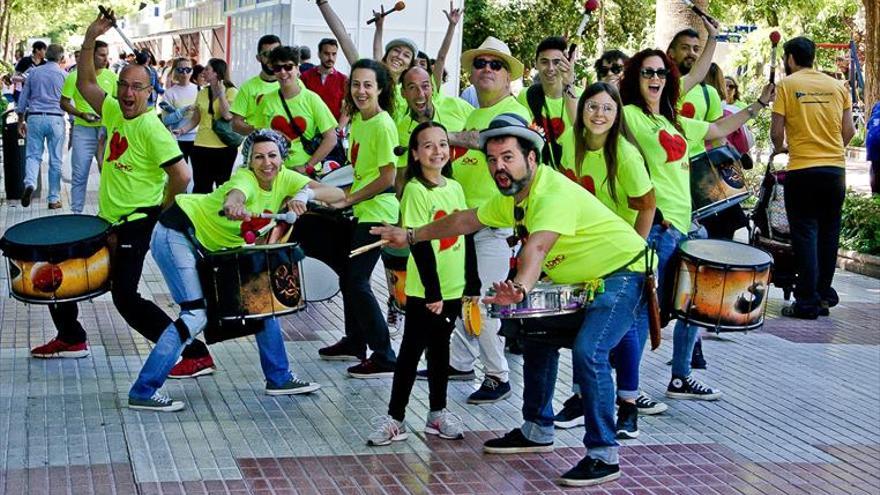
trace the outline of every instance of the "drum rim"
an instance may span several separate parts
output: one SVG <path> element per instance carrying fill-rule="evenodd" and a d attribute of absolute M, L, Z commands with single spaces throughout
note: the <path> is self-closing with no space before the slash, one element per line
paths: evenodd
<path fill-rule="evenodd" d="M 43 261 L 54 263 L 77 258 L 87 258 L 94 255 L 103 247 L 107 247 L 107 239 L 113 224 L 96 215 L 87 215 L 70 213 L 34 218 L 16 224 L 6 230 L 0 240 L 0 249 L 5 257 L 19 261 L 39 262 Z M 67 217 L 85 217 L 93 219 L 105 224 L 105 228 L 100 232 L 85 238 L 58 243 L 35 245 L 24 244 L 9 239 L 8 235 L 11 231 L 32 223 L 43 222 L 49 219 L 53 220 Z M 94 243 L 98 243 L 98 249 L 86 249 L 82 251 L 70 252 L 74 247 L 85 245 L 89 246 Z"/>
<path fill-rule="evenodd" d="M 766 318 L 763 309 L 760 316 L 756 322 L 748 325 L 711 324 L 700 320 L 695 319 L 679 310 L 675 308 L 674 314 L 677 319 L 686 323 L 701 327 L 709 330 L 713 330 L 717 332 L 724 331 L 730 332 L 743 331 L 751 331 L 763 326 Z M 761 306 L 766 307 L 766 301 Z"/>
<path fill-rule="evenodd" d="M 743 202 L 751 196 L 750 192 L 747 190 L 718 201 L 714 202 L 692 211 L 692 219 L 696 220 L 700 220 L 710 215 L 718 213 L 725 210 L 730 207 L 736 206 Z M 716 209 L 717 206 L 725 206 L 724 208 Z"/>
<path fill-rule="evenodd" d="M 285 248 L 299 248 L 299 243 L 295 242 L 288 242 L 286 243 L 251 245 L 245 245 L 233 248 L 225 249 L 206 253 L 205 259 L 210 259 L 214 257 L 222 257 L 243 254 L 250 254 L 270 252 L 276 250 L 281 250 Z"/>
<path fill-rule="evenodd" d="M 751 268 L 759 271 L 773 266 L 774 261 L 772 255 L 764 250 L 752 245 L 739 242 L 720 239 L 687 239 L 679 244 L 678 249 L 678 255 L 683 259 L 695 260 L 702 262 L 700 266 L 709 266 L 725 268 Z M 742 264 L 738 263 L 725 263 L 698 257 L 685 251 L 684 247 L 687 243 L 697 241 L 707 241 L 729 243 L 747 247 L 754 249 L 767 256 L 770 260 L 759 263 Z"/>
<path fill-rule="evenodd" d="M 10 284 L 10 295 L 15 299 L 21 302 L 28 304 L 48 305 L 52 304 L 69 303 L 78 302 L 95 298 L 100 296 L 110 291 L 110 280 L 108 276 L 108 279 L 104 286 L 98 290 L 78 296 L 69 298 L 61 298 L 39 299 L 24 297 L 13 290 Z"/>

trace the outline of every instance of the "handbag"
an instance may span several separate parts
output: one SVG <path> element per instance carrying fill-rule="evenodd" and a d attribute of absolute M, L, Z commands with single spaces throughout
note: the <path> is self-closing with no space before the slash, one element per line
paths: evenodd
<path fill-rule="evenodd" d="M 231 121 L 228 121 L 222 118 L 218 119 L 214 119 L 213 102 L 213 96 L 211 88 L 208 86 L 208 112 L 211 116 L 212 120 L 212 130 L 225 145 L 231 147 L 238 147 L 243 141 L 245 137 L 232 129 Z"/>

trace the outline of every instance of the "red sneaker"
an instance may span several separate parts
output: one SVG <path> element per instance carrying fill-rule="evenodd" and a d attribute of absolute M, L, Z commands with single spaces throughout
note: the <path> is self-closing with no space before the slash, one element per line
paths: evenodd
<path fill-rule="evenodd" d="M 31 356 L 35 358 L 41 358 L 45 359 L 52 358 L 80 358 L 88 356 L 90 353 L 87 342 L 72 344 L 65 343 L 57 339 L 53 339 L 46 344 L 37 347 L 31 350 Z"/>
<path fill-rule="evenodd" d="M 211 374 L 213 374 L 216 369 L 212 358 L 210 355 L 198 358 L 184 358 L 175 365 L 170 372 L 168 378 L 176 379 L 191 378 Z"/>

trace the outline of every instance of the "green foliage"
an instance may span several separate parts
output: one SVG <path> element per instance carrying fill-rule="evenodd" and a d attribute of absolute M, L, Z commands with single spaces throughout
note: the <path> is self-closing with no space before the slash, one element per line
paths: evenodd
<path fill-rule="evenodd" d="M 855 134 L 850 142 L 848 146 L 851 147 L 864 147 L 866 138 L 866 127 L 862 126 L 857 128 Z"/>
<path fill-rule="evenodd" d="M 98 4 L 103 5 L 114 10 L 119 18 L 136 11 L 140 0 L 88 0 L 84 1 L 66 0 L 44 0 L 39 3 L 39 9 L 31 0 L 11 0 L 8 6 L 11 10 L 10 23 L 12 37 L 22 40 L 31 37 L 49 37 L 53 42 L 65 44 L 70 36 L 74 34 L 83 35 L 88 25 L 98 15 Z"/>
<path fill-rule="evenodd" d="M 841 236 L 841 246 L 861 253 L 880 255 L 880 195 L 867 196 L 849 189 L 846 195 L 842 211 Z"/>

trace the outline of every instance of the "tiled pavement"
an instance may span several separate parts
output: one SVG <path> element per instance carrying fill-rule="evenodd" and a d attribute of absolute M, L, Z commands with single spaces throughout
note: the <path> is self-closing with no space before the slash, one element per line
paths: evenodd
<path fill-rule="evenodd" d="M 176 414 L 133 412 L 124 407 L 128 388 L 151 348 L 144 339 L 129 330 L 106 295 L 81 306 L 81 320 L 90 333 L 92 355 L 82 360 L 32 360 L 27 350 L 55 335 L 46 308 L 24 305 L 0 293 L 0 494 L 171 493 L 227 493 L 270 494 L 534 493 L 581 492 L 556 486 L 552 480 L 583 455 L 580 430 L 558 431 L 556 452 L 543 455 L 495 456 L 481 454 L 481 442 L 521 423 L 521 358 L 510 355 L 514 397 L 493 406 L 467 406 L 464 400 L 477 383 L 450 383 L 450 408 L 462 417 L 469 431 L 462 442 L 442 441 L 419 432 L 427 412 L 426 382 L 417 382 L 407 415 L 414 432 L 407 441 L 384 448 L 368 448 L 364 442 L 371 416 L 385 412 L 391 380 L 360 381 L 344 377 L 345 363 L 320 362 L 315 351 L 341 335 L 341 302 L 338 297 L 281 320 L 293 371 L 324 386 L 316 395 L 275 398 L 262 395 L 263 383 L 253 338 L 229 341 L 210 347 L 220 370 L 213 376 L 167 383 L 166 392 L 187 402 L 187 410 Z M 719 493 L 880 493 L 880 282 L 841 271 L 835 280 L 843 301 L 828 318 L 806 323 L 778 317 L 782 293 L 774 290 L 765 327 L 759 331 L 706 336 L 704 348 L 710 368 L 699 376 L 726 393 L 717 403 L 671 402 L 666 414 L 641 419 L 640 439 L 625 442 L 622 452 L 623 479 L 588 491 L 598 493 L 710 494 Z M 664 363 L 671 357 L 670 330 L 664 331 L 665 344 L 655 353 L 647 352 L 642 365 L 643 389 L 661 398 L 670 373 Z M 149 256 L 140 289 L 173 312 L 165 285 Z M 31 216 L 49 214 L 42 200 L 29 209 L 0 205 L 0 231 Z M 571 374 L 570 360 L 563 351 L 556 406 L 566 398 Z M 377 270 L 373 280 L 378 298 L 385 300 L 385 279 Z"/>

